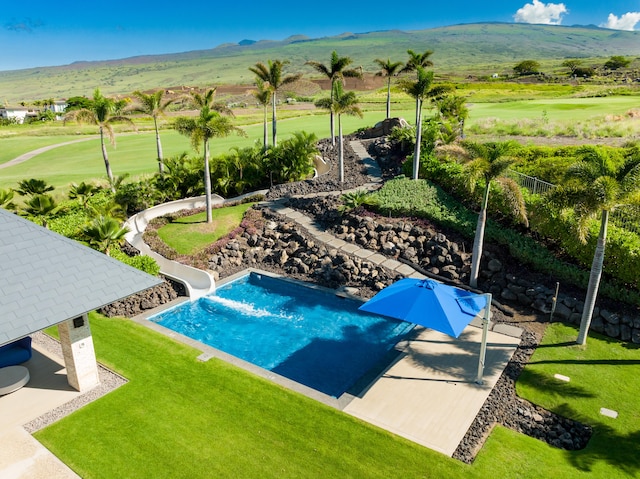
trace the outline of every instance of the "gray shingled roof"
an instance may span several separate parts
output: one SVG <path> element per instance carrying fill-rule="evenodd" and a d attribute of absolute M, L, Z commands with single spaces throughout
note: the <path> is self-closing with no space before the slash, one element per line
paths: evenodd
<path fill-rule="evenodd" d="M 0 208 L 0 346 L 14 340 L 96 309 L 161 283 L 159 279 L 142 272 L 68 238 L 64 237 Z"/>

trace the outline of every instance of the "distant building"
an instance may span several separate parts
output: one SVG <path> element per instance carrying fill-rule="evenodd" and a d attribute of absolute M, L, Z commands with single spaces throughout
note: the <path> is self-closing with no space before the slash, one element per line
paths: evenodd
<path fill-rule="evenodd" d="M 51 111 L 56 114 L 56 120 L 62 120 L 64 116 L 65 111 L 68 106 L 67 102 L 64 100 L 60 100 L 58 101 L 54 101 L 53 105 L 49 104 L 44 107 L 45 112 L 47 110 Z"/>
<path fill-rule="evenodd" d="M 5 106 L 0 108 L 0 118 L 5 119 L 11 119 L 15 120 L 19 124 L 23 124 L 27 117 L 38 117 L 38 112 L 36 109 L 28 107 L 13 107 Z"/>

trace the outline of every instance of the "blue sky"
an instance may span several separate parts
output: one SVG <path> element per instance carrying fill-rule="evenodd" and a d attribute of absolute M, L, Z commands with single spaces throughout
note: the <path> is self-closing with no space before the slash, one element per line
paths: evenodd
<path fill-rule="evenodd" d="M 622 1 L 569 0 L 557 3 L 532 0 L 490 2 L 461 0 L 450 2 L 355 0 L 333 3 L 281 0 L 273 3 L 253 0 L 219 2 L 208 0 L 189 0 L 183 3 L 141 0 L 113 0 L 109 2 L 89 3 L 66 0 L 5 0 L 0 8 L 0 71 L 33 67 L 68 64 L 75 61 L 113 59 L 146 54 L 167 53 L 212 48 L 222 43 L 266 39 L 280 40 L 294 34 L 303 34 L 313 38 L 349 32 L 360 33 L 369 31 L 394 29 L 415 30 L 455 24 L 491 21 L 559 24 L 564 25 L 594 25 L 623 30 L 640 30 L 640 0 Z M 321 10 L 326 4 L 331 8 L 326 14 Z M 387 9 L 389 4 L 403 7 Z"/>

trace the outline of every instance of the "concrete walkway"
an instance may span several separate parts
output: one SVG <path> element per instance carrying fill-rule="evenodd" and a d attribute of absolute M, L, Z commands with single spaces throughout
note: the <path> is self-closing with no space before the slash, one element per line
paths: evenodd
<path fill-rule="evenodd" d="M 97 136 L 92 136 L 83 138 L 66 142 L 60 143 L 39 148 L 23 154 L 7 162 L 0 165 L 0 169 L 11 167 L 21 163 L 29 160 L 34 157 L 38 155 L 56 148 L 82 142 L 88 141 L 93 139 L 100 138 Z"/>

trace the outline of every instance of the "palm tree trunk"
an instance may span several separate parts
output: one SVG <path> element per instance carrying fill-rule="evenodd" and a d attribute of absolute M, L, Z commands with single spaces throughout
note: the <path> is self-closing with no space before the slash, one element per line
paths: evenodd
<path fill-rule="evenodd" d="M 339 141 L 339 182 L 342 183 L 344 182 L 344 162 L 343 143 L 343 139 L 341 121 L 341 115 L 338 115 L 338 119 Z"/>
<path fill-rule="evenodd" d="M 272 144 L 274 147 L 277 146 L 277 130 L 276 107 L 276 92 L 274 89 L 272 97 Z"/>
<path fill-rule="evenodd" d="M 389 119 L 390 117 L 390 92 L 391 78 L 389 75 L 388 80 L 387 96 L 386 109 L 386 118 Z"/>
<path fill-rule="evenodd" d="M 335 133 L 334 116 L 334 112 L 332 108 L 330 111 L 330 131 L 332 146 L 335 146 Z M 334 101 L 334 81 L 332 81 L 331 84 L 331 91 L 330 95 L 331 105 L 333 105 Z"/>
<path fill-rule="evenodd" d="M 268 102 L 264 104 L 263 121 L 263 151 L 266 151 L 268 148 L 268 123 L 267 118 Z"/>
<path fill-rule="evenodd" d="M 207 223 L 212 223 L 211 196 L 211 182 L 209 160 L 209 145 L 207 140 L 205 140 L 204 145 L 204 181 L 205 191 L 206 213 L 206 219 Z"/>
<path fill-rule="evenodd" d="M 111 186 L 112 191 L 115 192 L 115 188 L 113 184 L 113 174 L 110 165 L 107 152 L 106 145 L 104 139 L 104 133 L 103 128 L 101 125 L 99 128 L 101 145 L 102 153 L 109 182 Z"/>
<path fill-rule="evenodd" d="M 582 315 L 579 333 L 576 344 L 585 345 L 595 305 L 598 290 L 603 269 L 609 214 L 609 210 L 602 210 L 600 231 L 593 259 L 583 313 Z"/>
<path fill-rule="evenodd" d="M 157 121 L 157 117 L 153 116 L 155 130 L 156 140 L 157 152 L 157 156 L 160 175 L 164 175 L 163 153 L 162 148 Z"/>
<path fill-rule="evenodd" d="M 413 179 L 417 180 L 419 175 L 419 171 L 421 147 L 422 124 L 421 119 L 421 100 L 417 99 L 416 102 L 417 119 L 416 128 L 416 139 L 414 151 L 413 166 Z"/>
<path fill-rule="evenodd" d="M 490 189 L 490 181 L 487 181 L 484 194 L 483 202 L 479 213 L 474 240 L 472 255 L 472 261 L 470 277 L 470 287 L 477 288 L 478 279 L 481 259 L 483 248 L 484 233 L 487 215 L 487 208 Z"/>

